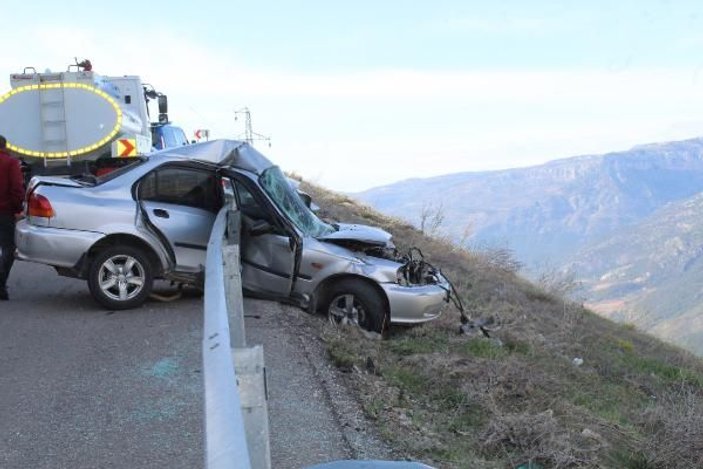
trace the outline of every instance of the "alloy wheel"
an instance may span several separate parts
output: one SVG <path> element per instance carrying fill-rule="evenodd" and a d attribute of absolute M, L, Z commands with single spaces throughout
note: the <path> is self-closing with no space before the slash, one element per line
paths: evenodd
<path fill-rule="evenodd" d="M 363 326 L 366 322 L 366 313 L 364 305 L 360 302 L 356 296 L 350 293 L 346 293 L 337 296 L 332 300 L 329 307 L 328 316 L 331 323 L 335 325 L 346 325 L 351 324 Z"/>
<path fill-rule="evenodd" d="M 100 288 L 104 295 L 111 299 L 118 301 L 126 301 L 138 296 L 145 284 L 146 274 L 144 267 L 137 259 L 129 255 L 116 255 L 109 258 L 100 266 L 98 282 Z"/>

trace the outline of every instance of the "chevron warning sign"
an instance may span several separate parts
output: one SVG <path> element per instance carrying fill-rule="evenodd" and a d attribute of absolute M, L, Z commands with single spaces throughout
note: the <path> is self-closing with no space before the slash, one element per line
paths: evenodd
<path fill-rule="evenodd" d="M 199 141 L 202 139 L 209 140 L 209 130 L 207 129 L 197 129 L 194 133 L 196 139 Z"/>
<path fill-rule="evenodd" d="M 117 142 L 117 153 L 116 151 L 118 157 L 129 157 L 137 155 L 137 145 L 135 139 L 118 139 Z"/>

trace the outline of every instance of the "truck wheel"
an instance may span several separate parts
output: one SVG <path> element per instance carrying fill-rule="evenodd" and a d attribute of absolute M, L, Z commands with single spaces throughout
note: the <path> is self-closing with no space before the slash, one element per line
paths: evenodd
<path fill-rule="evenodd" d="M 364 329 L 379 333 L 383 333 L 388 324 L 385 302 L 381 294 L 372 286 L 361 281 L 348 279 L 337 282 L 331 287 L 326 296 L 327 300 L 326 307 L 329 320 L 334 324 L 357 324 Z"/>
<path fill-rule="evenodd" d="M 153 276 L 152 267 L 147 256 L 139 249 L 127 246 L 114 246 L 106 249 L 98 253 L 91 263 L 88 278 L 88 283 L 90 291 L 95 300 L 107 309 L 120 310 L 134 308 L 141 305 L 148 297 L 153 287 Z"/>

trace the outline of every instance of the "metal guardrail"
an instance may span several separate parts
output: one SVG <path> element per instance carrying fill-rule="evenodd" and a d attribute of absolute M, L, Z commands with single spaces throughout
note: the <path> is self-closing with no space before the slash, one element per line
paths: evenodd
<path fill-rule="evenodd" d="M 270 457 L 263 360 L 263 351 L 261 347 L 245 348 L 243 310 L 239 264 L 239 212 L 225 206 L 218 214 L 212 230 L 207 250 L 204 301 L 203 371 L 205 394 L 205 468 L 210 469 L 270 469 Z M 239 377 L 235 371 L 235 362 L 241 372 Z"/>
<path fill-rule="evenodd" d="M 203 372 L 205 393 L 205 465 L 206 469 L 271 469 L 268 428 L 267 402 L 263 352 L 262 346 L 246 347 L 239 256 L 239 233 L 240 225 L 239 212 L 226 205 L 218 214 L 214 223 L 207 249 L 204 304 Z M 432 468 L 423 464 L 411 462 L 371 461 L 337 461 L 313 466 L 320 469 L 413 469 Z"/>

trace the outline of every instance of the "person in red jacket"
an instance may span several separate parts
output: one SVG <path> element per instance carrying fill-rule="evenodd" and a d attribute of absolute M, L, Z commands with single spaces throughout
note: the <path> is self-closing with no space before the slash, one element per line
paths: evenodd
<path fill-rule="evenodd" d="M 14 260 L 15 246 L 14 237 L 16 216 L 21 213 L 24 194 L 23 178 L 19 161 L 11 156 L 6 149 L 6 139 L 0 135 L 0 300 L 9 300 L 6 283 Z"/>

